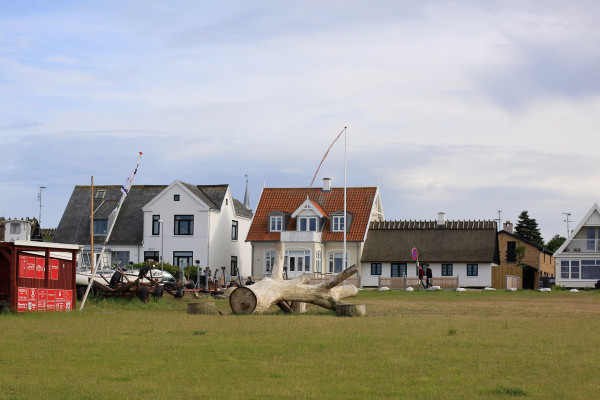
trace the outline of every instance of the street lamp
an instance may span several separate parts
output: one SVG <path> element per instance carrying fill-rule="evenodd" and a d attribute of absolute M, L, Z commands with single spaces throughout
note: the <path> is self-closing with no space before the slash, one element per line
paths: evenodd
<path fill-rule="evenodd" d="M 161 270 L 165 271 L 164 270 L 164 256 L 163 258 L 164 250 L 164 233 L 163 224 L 164 222 L 162 218 L 161 217 L 158 221 L 160 225 L 161 237 Z"/>

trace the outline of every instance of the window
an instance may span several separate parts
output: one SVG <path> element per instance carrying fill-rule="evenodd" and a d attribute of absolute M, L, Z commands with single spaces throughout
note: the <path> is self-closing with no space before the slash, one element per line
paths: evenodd
<path fill-rule="evenodd" d="M 284 261 L 284 268 L 288 268 L 288 276 L 294 277 L 300 275 L 297 273 L 306 272 L 310 272 L 311 268 L 310 251 L 286 251 Z"/>
<path fill-rule="evenodd" d="M 441 275 L 444 276 L 453 276 L 453 264 L 442 264 L 442 270 Z"/>
<path fill-rule="evenodd" d="M 478 276 L 478 264 L 467 264 L 467 276 Z"/>
<path fill-rule="evenodd" d="M 322 273 L 322 252 L 317 252 L 316 255 L 316 262 L 315 271 L 319 273 Z"/>
<path fill-rule="evenodd" d="M 591 279 L 596 280 L 600 279 L 600 260 L 581 260 L 581 279 Z"/>
<path fill-rule="evenodd" d="M 193 229 L 194 215 L 175 215 L 175 222 L 174 235 L 193 235 Z"/>
<path fill-rule="evenodd" d="M 11 223 L 10 226 L 10 233 L 13 234 L 20 234 L 21 232 L 21 223 Z"/>
<path fill-rule="evenodd" d="M 112 255 L 113 266 L 115 262 L 116 263 L 118 264 L 120 268 L 122 268 L 128 265 L 130 260 L 130 252 L 128 251 L 118 251 L 116 252 L 112 252 L 111 257 Z"/>
<path fill-rule="evenodd" d="M 596 228 L 587 228 L 587 250 L 590 251 L 595 251 Z"/>
<path fill-rule="evenodd" d="M 516 241 L 509 241 L 507 243 L 506 260 L 508 263 L 512 263 L 517 261 L 516 250 Z"/>
<path fill-rule="evenodd" d="M 233 276 L 237 276 L 237 256 L 231 256 L 231 265 L 230 274 Z"/>
<path fill-rule="evenodd" d="M 282 223 L 283 217 L 281 216 L 273 216 L 271 217 L 270 218 L 270 231 L 273 232 L 278 232 L 282 231 Z"/>
<path fill-rule="evenodd" d="M 382 264 L 380 263 L 371 263 L 371 275 L 381 275 L 382 273 Z"/>
<path fill-rule="evenodd" d="M 225 199 L 225 203 L 227 207 L 228 204 L 228 199 Z"/>
<path fill-rule="evenodd" d="M 160 235 L 160 224 L 159 219 L 160 221 L 160 215 L 153 215 L 152 231 L 152 235 Z"/>
<path fill-rule="evenodd" d="M 175 196 L 174 194 L 174 201 L 180 201 L 180 195 L 176 194 Z"/>
<path fill-rule="evenodd" d="M 403 277 L 407 275 L 407 264 L 405 263 L 392 263 L 391 266 L 391 277 Z"/>
<path fill-rule="evenodd" d="M 332 231 L 337 232 L 343 232 L 344 230 L 344 217 L 342 216 L 333 216 L 332 225 Z"/>
<path fill-rule="evenodd" d="M 331 273 L 338 273 L 342 272 L 342 270 L 348 267 L 348 253 L 346 254 L 345 267 L 345 268 L 342 267 L 343 263 L 342 262 L 342 253 L 330 253 L 329 256 L 329 268 L 328 272 Z"/>
<path fill-rule="evenodd" d="M 316 217 L 300 217 L 302 218 L 298 218 L 298 231 L 317 231 L 318 222 Z"/>
<path fill-rule="evenodd" d="M 177 252 L 173 252 L 174 258 L 174 265 L 178 266 L 179 268 L 183 269 L 191 265 L 193 265 L 193 252 L 189 251 L 175 251 Z"/>
<path fill-rule="evenodd" d="M 159 262 L 160 260 L 158 251 L 145 251 L 144 254 L 144 261 L 152 261 Z"/>
<path fill-rule="evenodd" d="M 106 191 L 107 190 L 98 190 L 96 194 L 95 198 L 103 199 L 105 197 Z"/>
<path fill-rule="evenodd" d="M 569 279 L 569 261 L 561 261 L 561 278 L 564 279 Z"/>
<path fill-rule="evenodd" d="M 231 239 L 234 240 L 238 240 L 238 221 L 234 221 L 236 220 L 232 221 L 232 226 Z"/>
<path fill-rule="evenodd" d="M 578 261 L 571 261 L 571 279 L 579 279 L 580 277 L 580 262 Z"/>
<path fill-rule="evenodd" d="M 93 230 L 93 234 L 96 235 L 106 235 L 107 233 L 107 224 L 108 220 L 94 220 Z"/>
<path fill-rule="evenodd" d="M 265 255 L 265 273 L 269 273 L 271 272 L 274 265 L 274 261 L 275 253 L 273 252 L 266 252 Z"/>

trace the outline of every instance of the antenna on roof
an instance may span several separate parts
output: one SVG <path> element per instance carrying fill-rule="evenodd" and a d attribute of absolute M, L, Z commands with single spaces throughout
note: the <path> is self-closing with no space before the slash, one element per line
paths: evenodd
<path fill-rule="evenodd" d="M 498 221 L 497 228 L 497 230 L 500 230 L 501 220 L 501 216 L 502 210 L 500 209 L 498 209 L 498 218 L 494 220 L 497 221 Z"/>
<path fill-rule="evenodd" d="M 38 198 L 39 204 L 39 218 L 38 223 L 40 226 L 41 228 L 41 208 L 43 207 L 42 204 L 42 190 L 46 188 L 48 188 L 47 187 L 40 185 L 39 188 Z"/>
<path fill-rule="evenodd" d="M 569 237 L 570 231 L 569 226 L 569 222 L 573 222 L 569 220 L 569 218 L 571 214 L 570 212 L 563 212 L 561 213 L 566 215 L 566 220 L 563 221 L 567 223 L 567 238 Z"/>

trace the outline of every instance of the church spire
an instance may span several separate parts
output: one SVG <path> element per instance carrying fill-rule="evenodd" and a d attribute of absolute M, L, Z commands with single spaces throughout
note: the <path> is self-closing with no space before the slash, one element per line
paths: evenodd
<path fill-rule="evenodd" d="M 246 188 L 244 200 L 244 207 L 245 207 L 249 210 L 251 210 L 250 202 L 249 197 L 248 180 L 248 176 L 247 174 L 245 175 L 246 179 Z"/>

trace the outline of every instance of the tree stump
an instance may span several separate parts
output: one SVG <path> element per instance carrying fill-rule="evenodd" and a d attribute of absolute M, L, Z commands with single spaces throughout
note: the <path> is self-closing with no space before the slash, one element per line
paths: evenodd
<path fill-rule="evenodd" d="M 276 247 L 275 263 L 271 278 L 267 277 L 255 284 L 238 288 L 232 292 L 229 300 L 230 306 L 234 313 L 248 314 L 265 312 L 273 305 L 277 305 L 286 312 L 292 312 L 287 302 L 300 303 L 308 303 L 315 304 L 328 309 L 335 310 L 340 299 L 356 296 L 359 290 L 353 285 L 336 286 L 358 271 L 357 266 L 354 265 L 327 281 L 317 285 L 309 285 L 310 277 L 307 273 L 290 281 L 283 280 L 283 262 L 285 250 L 283 242 L 277 242 Z M 305 306 L 297 305 L 299 310 Z"/>
<path fill-rule="evenodd" d="M 366 315 L 366 309 L 364 304 L 337 303 L 336 308 L 336 315 L 338 316 L 357 317 Z"/>
<path fill-rule="evenodd" d="M 216 314 L 216 310 L 215 303 L 213 302 L 208 302 L 206 303 L 188 303 L 187 306 L 187 313 L 190 314 Z"/>
<path fill-rule="evenodd" d="M 293 302 L 291 308 L 294 314 L 295 313 L 305 313 L 306 311 L 306 303 L 302 302 Z"/>

